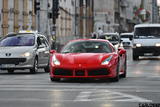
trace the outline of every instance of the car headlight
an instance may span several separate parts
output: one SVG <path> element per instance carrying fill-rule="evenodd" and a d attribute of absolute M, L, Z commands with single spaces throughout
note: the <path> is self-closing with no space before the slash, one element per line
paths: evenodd
<path fill-rule="evenodd" d="M 21 55 L 24 57 L 30 57 L 31 55 L 31 53 L 29 52 L 27 52 Z"/>
<path fill-rule="evenodd" d="M 155 45 L 156 47 L 160 47 L 160 43 L 156 43 Z"/>
<path fill-rule="evenodd" d="M 52 60 L 52 62 L 56 65 L 60 65 L 60 61 L 57 59 L 55 55 L 53 55 Z"/>
<path fill-rule="evenodd" d="M 143 45 L 141 44 L 136 44 L 136 47 L 141 47 Z"/>
<path fill-rule="evenodd" d="M 108 65 L 112 58 L 112 55 L 110 56 L 104 60 L 101 64 L 102 65 Z"/>

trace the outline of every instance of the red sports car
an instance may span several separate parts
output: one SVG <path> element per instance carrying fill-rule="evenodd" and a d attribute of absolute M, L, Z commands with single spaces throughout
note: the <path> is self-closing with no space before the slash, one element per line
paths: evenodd
<path fill-rule="evenodd" d="M 125 78 L 126 76 L 126 50 L 119 48 L 117 51 L 113 46 L 108 40 L 96 39 L 78 39 L 80 40 L 75 40 L 71 41 L 63 47 L 63 49 L 58 53 L 53 50 L 51 51 L 52 55 L 50 62 L 50 77 L 51 81 L 57 81 L 61 79 L 59 78 L 111 78 L 111 80 L 115 81 L 119 81 L 119 77 L 120 75 Z"/>

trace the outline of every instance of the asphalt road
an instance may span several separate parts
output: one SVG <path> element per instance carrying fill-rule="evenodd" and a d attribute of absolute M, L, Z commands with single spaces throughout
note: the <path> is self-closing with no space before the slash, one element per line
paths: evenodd
<path fill-rule="evenodd" d="M 22 71 L 17 71 L 13 74 L 9 74 L 5 71 L 0 71 L 0 107 L 146 107 L 142 105 L 153 104 L 156 106 L 154 107 L 160 107 L 160 61 L 160 57 L 142 57 L 137 61 L 132 61 L 131 50 L 127 48 L 128 58 L 128 71 L 127 78 L 122 79 L 118 82 L 114 82 L 99 80 L 63 80 L 59 82 L 51 82 L 49 78 L 49 74 L 44 72 L 43 70 L 39 70 L 39 72 L 35 74 L 30 74 L 28 70 Z"/>

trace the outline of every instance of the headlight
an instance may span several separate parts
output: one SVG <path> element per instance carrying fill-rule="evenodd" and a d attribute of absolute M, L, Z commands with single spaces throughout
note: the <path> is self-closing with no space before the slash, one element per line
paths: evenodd
<path fill-rule="evenodd" d="M 143 45 L 141 44 L 136 44 L 136 47 L 141 47 Z"/>
<path fill-rule="evenodd" d="M 156 47 L 160 47 L 160 43 L 156 43 L 155 45 Z"/>
<path fill-rule="evenodd" d="M 112 55 L 110 56 L 103 61 L 102 64 L 103 65 L 108 65 L 112 58 Z"/>
<path fill-rule="evenodd" d="M 30 57 L 31 55 L 31 53 L 29 52 L 27 52 L 21 55 L 24 57 Z"/>
<path fill-rule="evenodd" d="M 52 62 L 56 65 L 60 65 L 60 63 L 58 59 L 57 59 L 55 55 L 53 55 L 52 60 Z"/>

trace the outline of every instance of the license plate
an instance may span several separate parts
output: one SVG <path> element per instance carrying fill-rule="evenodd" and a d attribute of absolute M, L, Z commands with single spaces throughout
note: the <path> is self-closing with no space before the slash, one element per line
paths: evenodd
<path fill-rule="evenodd" d="M 3 68 L 8 68 L 15 67 L 15 64 L 1 64 L 0 67 Z"/>
<path fill-rule="evenodd" d="M 152 56 L 154 54 L 152 53 L 144 53 L 144 55 L 148 56 Z"/>

